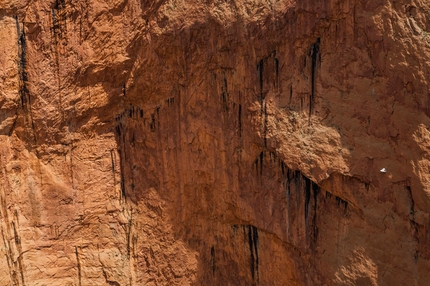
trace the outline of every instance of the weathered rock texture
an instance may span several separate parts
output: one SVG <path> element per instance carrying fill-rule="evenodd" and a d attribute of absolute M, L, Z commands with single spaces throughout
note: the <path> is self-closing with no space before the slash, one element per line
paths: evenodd
<path fill-rule="evenodd" d="M 225 1 L 185 0 L 90 0 L 74 1 L 0 0 L 0 230 L 0 285 L 427 285 L 430 278 L 430 130 L 429 70 L 430 51 L 430 3 L 424 0 L 239 0 Z"/>

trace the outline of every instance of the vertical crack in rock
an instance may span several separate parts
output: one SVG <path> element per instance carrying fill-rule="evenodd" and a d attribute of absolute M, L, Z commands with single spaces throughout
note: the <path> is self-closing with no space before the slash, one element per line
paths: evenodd
<path fill-rule="evenodd" d="M 241 138 L 242 136 L 242 103 L 242 93 L 243 92 L 239 91 L 239 96 L 238 111 L 238 115 L 237 119 L 238 125 L 238 137 Z"/>
<path fill-rule="evenodd" d="M 281 159 L 277 157 L 275 153 L 270 152 L 270 156 L 272 163 L 272 167 L 277 166 L 278 169 L 279 179 L 282 183 L 283 188 L 285 192 L 286 216 L 286 231 L 288 239 L 290 239 L 290 229 L 303 226 L 305 229 L 303 230 L 306 237 L 306 245 L 302 246 L 311 249 L 315 249 L 318 237 L 317 215 L 319 199 L 319 194 L 322 192 L 320 186 L 297 170 L 290 169 Z M 339 198 L 342 205 L 346 208 L 347 202 Z M 303 218 L 303 220 L 298 221 L 292 218 L 299 218 Z M 297 243 L 299 242 L 290 241 L 290 243 Z M 294 189 L 294 193 L 290 192 Z M 291 203 L 295 201 L 295 205 Z M 269 180 L 273 179 L 267 178 Z"/>
<path fill-rule="evenodd" d="M 110 151 L 111 159 L 111 167 L 113 178 L 114 183 L 114 187 L 116 187 L 116 183 L 115 168 L 115 157 L 114 150 L 112 150 Z"/>
<path fill-rule="evenodd" d="M 264 152 L 261 152 L 260 155 L 260 176 L 264 175 L 263 174 L 263 170 L 264 158 Z"/>
<path fill-rule="evenodd" d="M 21 277 L 22 285 L 26 286 L 25 285 L 24 272 L 25 272 L 23 260 L 23 256 L 22 258 L 23 253 L 21 244 L 21 240 L 17 231 L 16 226 L 14 221 L 11 221 L 12 224 L 14 236 L 14 241 L 18 252 L 17 255 L 17 260 L 19 272 Z"/>
<path fill-rule="evenodd" d="M 259 276 L 258 271 L 259 265 L 258 244 L 258 230 L 255 226 L 249 225 L 248 226 L 248 240 L 250 252 L 250 266 L 252 279 L 258 284 Z"/>
<path fill-rule="evenodd" d="M 71 186 L 73 190 L 74 188 L 74 180 L 73 163 L 73 151 L 74 147 L 73 144 L 73 140 L 69 145 L 69 153 L 70 159 L 69 157 L 70 170 L 70 174 Z"/>
<path fill-rule="evenodd" d="M 9 238 L 11 237 L 11 232 L 9 218 L 7 211 L 6 200 L 5 202 L 4 196 L 3 189 L 2 192 L 1 201 L 2 207 L 2 216 L 4 224 L 6 227 L 6 232 L 2 223 L 1 231 L 3 239 L 3 244 L 6 251 L 6 261 L 9 269 L 9 273 L 11 280 L 14 284 L 15 285 L 19 285 L 18 271 L 14 258 L 14 252 L 12 247 L 11 247 Z"/>
<path fill-rule="evenodd" d="M 343 206 L 344 212 L 346 212 L 348 206 L 348 202 L 344 200 L 337 196 L 335 196 L 336 202 L 338 207 Z"/>
<path fill-rule="evenodd" d="M 263 99 L 264 97 L 263 90 L 264 78 L 263 80 L 264 70 L 264 60 L 262 59 L 257 66 L 257 69 L 259 81 L 260 97 L 260 99 Z"/>
<path fill-rule="evenodd" d="M 131 246 L 133 242 L 132 239 L 131 233 L 133 221 L 132 212 L 131 212 L 129 221 L 127 225 L 125 226 L 126 228 L 126 243 L 127 256 L 130 261 L 131 261 L 132 256 L 131 255 Z"/>
<path fill-rule="evenodd" d="M 311 182 L 308 178 L 304 177 L 305 185 L 305 206 L 305 222 L 307 222 L 308 215 L 309 211 L 309 207 L 311 195 Z"/>
<path fill-rule="evenodd" d="M 124 201 L 128 198 L 133 199 L 134 191 L 136 186 L 135 184 L 137 180 L 135 176 L 134 176 L 136 165 L 131 165 L 129 160 L 129 154 L 132 150 L 138 144 L 136 139 L 138 135 L 136 126 L 143 126 L 148 129 L 147 118 L 144 118 L 144 111 L 140 107 L 129 104 L 120 114 L 115 115 L 115 127 L 114 131 L 118 148 L 117 147 L 118 155 L 118 160 L 115 153 L 111 152 L 111 165 L 115 186 L 117 183 L 115 173 L 115 166 L 119 164 L 120 187 L 121 191 L 119 200 Z M 155 132 L 156 130 L 160 130 L 161 125 L 160 114 L 160 106 L 157 106 L 154 111 L 150 116 L 149 125 L 150 132 Z M 138 119 L 143 119 L 143 124 L 142 121 Z"/>
<path fill-rule="evenodd" d="M 316 183 L 312 182 L 312 188 L 314 199 L 313 217 L 312 221 L 313 229 L 313 243 L 315 246 L 318 238 L 318 233 L 317 220 L 316 222 L 317 216 L 318 197 L 318 196 L 320 192 L 321 191 L 319 186 Z"/>
<path fill-rule="evenodd" d="M 279 61 L 277 57 L 276 59 L 276 51 L 274 51 L 274 59 L 275 73 L 275 77 L 274 86 L 277 90 L 279 86 Z"/>
<path fill-rule="evenodd" d="M 18 16 L 16 16 L 15 19 L 18 41 L 18 54 L 19 62 L 18 66 L 19 80 L 19 94 L 21 101 L 21 106 L 25 113 L 26 118 L 27 120 L 29 115 L 32 132 L 34 144 L 38 143 L 37 142 L 35 127 L 33 117 L 31 104 L 30 99 L 30 95 L 28 87 L 27 59 L 27 47 L 25 31 L 25 26 L 23 22 L 21 30 Z M 12 128 L 9 133 L 12 134 Z"/>
<path fill-rule="evenodd" d="M 77 285 L 82 286 L 82 280 L 81 265 L 79 255 L 79 249 L 76 245 L 75 248 L 75 253 L 77 265 L 78 282 L 79 284 Z"/>
<path fill-rule="evenodd" d="M 291 83 L 290 87 L 289 96 L 289 104 L 293 103 L 292 102 L 293 91 L 293 87 Z"/>
<path fill-rule="evenodd" d="M 9 233 L 5 234 L 3 226 L 2 225 L 1 230 L 3 241 L 4 246 L 7 253 L 5 254 L 11 280 L 14 284 L 15 285 L 19 285 L 18 270 L 17 272 L 16 266 L 13 259 L 14 255 L 9 241 L 6 238 L 6 234 L 9 238 Z M 6 216 L 5 221 L 6 221 L 8 221 Z M 9 223 L 7 222 L 7 226 Z M 9 229 L 8 232 L 10 231 Z"/>
<path fill-rule="evenodd" d="M 58 95 L 58 108 L 62 116 L 62 119 L 64 119 L 64 115 L 62 105 L 62 96 L 61 94 L 62 90 L 61 85 L 60 62 L 60 56 L 59 45 L 62 38 L 62 26 L 66 27 L 65 22 L 63 26 L 61 22 L 65 17 L 65 11 L 64 13 L 65 4 L 63 0 L 56 0 L 54 6 L 51 10 L 52 24 L 52 38 L 53 42 L 52 47 L 54 56 L 56 71 Z"/>
<path fill-rule="evenodd" d="M 406 186 L 406 188 L 410 202 L 410 219 L 413 220 L 414 220 L 415 208 L 415 204 L 412 194 L 411 188 L 410 186 Z"/>
<path fill-rule="evenodd" d="M 121 198 L 124 202 L 125 201 L 127 196 L 126 195 L 125 181 L 124 166 L 123 160 L 120 159 L 120 174 L 121 180 L 120 184 L 121 192 Z M 121 149 L 120 152 L 121 152 L 120 155 L 121 157 L 121 153 L 126 152 Z"/>
<path fill-rule="evenodd" d="M 14 285 L 19 285 L 19 279 L 18 274 L 19 270 L 17 268 L 16 262 L 14 258 L 15 257 L 13 248 L 11 247 L 11 243 L 10 239 L 12 236 L 11 223 L 9 218 L 7 202 L 6 199 L 5 188 L 0 188 L 1 193 L 0 198 L 1 206 L 0 213 L 1 221 L 0 219 L 1 232 L 4 248 L 6 253 L 5 254 L 9 272 L 10 279 Z M 6 178 L 8 177 L 8 173 L 6 168 L 3 168 L 4 172 L 4 177 Z M 7 186 L 9 190 L 11 186 Z"/>
<path fill-rule="evenodd" d="M 223 70 L 223 81 L 221 91 L 221 96 L 223 111 L 228 113 L 229 109 L 228 105 L 229 99 L 228 87 L 228 83 L 227 79 L 226 72 L 227 71 Z"/>
<path fill-rule="evenodd" d="M 150 127 L 151 132 L 155 132 L 156 126 L 155 114 L 151 114 L 151 118 Z"/>
<path fill-rule="evenodd" d="M 267 132 L 268 118 L 267 109 L 266 98 L 265 100 L 266 94 L 264 88 L 264 72 L 265 59 L 262 59 L 257 66 L 257 69 L 259 81 L 259 85 L 260 93 L 258 97 L 259 97 L 260 107 L 260 116 L 262 117 L 263 125 L 262 135 L 263 139 L 264 146 L 267 147 Z"/>
<path fill-rule="evenodd" d="M 240 103 L 238 106 L 238 136 L 241 137 L 242 137 L 242 106 Z"/>
<path fill-rule="evenodd" d="M 317 38 L 316 42 L 312 45 L 310 53 L 311 59 L 311 92 L 309 106 L 309 118 L 310 118 L 313 111 L 316 89 L 316 79 L 320 49 L 320 38 Z"/>
<path fill-rule="evenodd" d="M 262 99 L 262 105 L 264 117 L 263 132 L 264 146 L 267 147 L 267 140 L 268 122 L 268 118 L 267 107 L 266 100 L 264 99 Z"/>
<path fill-rule="evenodd" d="M 160 106 L 158 106 L 156 107 L 156 111 L 157 119 L 156 117 L 157 125 L 157 129 L 160 130 L 161 125 L 160 127 L 161 122 L 160 117 Z"/>
<path fill-rule="evenodd" d="M 326 190 L 325 198 L 331 200 L 334 198 L 335 201 L 338 208 L 341 208 L 342 206 L 343 212 L 343 213 L 346 217 L 347 213 L 348 207 L 348 201 L 347 201 L 343 199 L 338 196 L 334 195 L 331 193 L 327 191 Z"/>
<path fill-rule="evenodd" d="M 415 264 L 418 260 L 419 256 L 419 241 L 418 234 L 419 228 L 418 223 L 412 220 L 410 220 L 411 225 L 413 229 L 413 237 L 415 244 L 415 249 L 413 255 Z"/>
<path fill-rule="evenodd" d="M 21 31 L 19 20 L 17 15 L 15 18 L 18 40 L 18 51 L 19 63 L 18 67 L 19 73 L 19 82 L 20 80 L 19 89 L 19 93 L 21 101 L 21 107 L 25 110 L 27 106 L 29 100 L 28 95 L 28 85 L 27 87 L 28 79 L 27 69 L 26 50 L 26 38 L 25 34 L 24 23 Z"/>
<path fill-rule="evenodd" d="M 415 250 L 413 255 L 414 257 L 414 261 L 417 262 L 419 257 L 419 250 L 418 248 L 419 242 L 418 234 L 419 228 L 418 224 L 415 220 L 415 202 L 412 195 L 411 187 L 407 184 L 406 189 L 410 202 L 409 219 L 411 226 L 413 230 L 413 238 L 415 242 Z"/>
<path fill-rule="evenodd" d="M 167 103 L 168 107 L 173 106 L 174 102 L 174 97 L 171 97 L 167 99 L 166 102 Z"/>
<path fill-rule="evenodd" d="M 211 254 L 211 261 L 212 273 L 214 276 L 216 268 L 215 252 L 214 246 L 212 246 L 210 250 Z"/>
<path fill-rule="evenodd" d="M 118 115 L 116 118 L 116 122 L 117 124 L 115 128 L 117 138 L 118 146 L 118 150 L 120 161 L 119 159 L 120 165 L 120 178 L 121 196 L 121 200 L 125 200 L 126 198 L 125 180 L 124 167 L 124 160 L 126 160 L 125 143 L 125 127 L 122 123 L 122 115 Z"/>

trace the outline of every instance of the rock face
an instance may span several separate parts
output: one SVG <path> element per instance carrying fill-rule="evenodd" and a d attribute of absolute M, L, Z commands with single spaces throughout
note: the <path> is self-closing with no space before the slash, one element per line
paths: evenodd
<path fill-rule="evenodd" d="M 283 0 L 277 1 L 243 0 L 226 1 L 128 0 L 39 1 L 21 0 L 0 0 L 0 285 L 424 285 L 430 280 L 430 94 L 430 3 L 417 0 Z"/>

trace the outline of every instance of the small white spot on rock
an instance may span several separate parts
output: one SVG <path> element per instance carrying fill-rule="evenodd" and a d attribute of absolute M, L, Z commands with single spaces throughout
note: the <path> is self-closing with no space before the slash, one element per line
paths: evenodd
<path fill-rule="evenodd" d="M 384 168 L 383 168 L 379 171 L 382 173 L 386 173 L 388 171 Z"/>

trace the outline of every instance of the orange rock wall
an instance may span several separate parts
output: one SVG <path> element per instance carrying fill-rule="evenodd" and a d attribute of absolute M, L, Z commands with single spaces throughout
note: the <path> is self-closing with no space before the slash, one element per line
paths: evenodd
<path fill-rule="evenodd" d="M 426 285 L 430 277 L 430 151 L 430 103 L 429 99 L 430 61 L 430 5 L 426 1 L 350 0 L 259 1 L 95 0 L 72 1 L 0 0 L 0 285 Z"/>

